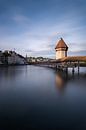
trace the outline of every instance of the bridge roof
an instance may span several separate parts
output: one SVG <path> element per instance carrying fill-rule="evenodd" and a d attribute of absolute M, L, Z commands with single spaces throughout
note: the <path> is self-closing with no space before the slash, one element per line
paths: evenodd
<path fill-rule="evenodd" d="M 55 48 L 56 49 L 60 48 L 64 48 L 68 49 L 68 47 L 62 38 L 61 38 L 57 44 Z"/>
<path fill-rule="evenodd" d="M 64 62 L 68 62 L 71 61 L 69 62 L 81 61 L 86 62 L 86 56 L 70 56 L 66 57 L 63 58 L 57 60 L 59 61 Z"/>

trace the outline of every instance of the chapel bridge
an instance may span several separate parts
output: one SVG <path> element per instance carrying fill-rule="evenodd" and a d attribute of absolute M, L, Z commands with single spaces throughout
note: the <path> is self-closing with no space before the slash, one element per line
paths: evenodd
<path fill-rule="evenodd" d="M 79 68 L 82 67 L 86 67 L 86 56 L 67 56 L 68 46 L 67 45 L 62 38 L 59 40 L 60 41 L 56 43 L 55 52 L 56 50 L 56 59 L 47 61 L 46 63 L 46 61 L 40 62 L 36 62 L 35 65 L 45 66 L 48 67 L 55 68 L 59 70 L 65 70 L 66 69 L 67 71 L 68 68 L 72 68 L 72 72 L 74 72 L 74 68 L 77 67 L 78 67 L 78 71 L 79 73 Z"/>
<path fill-rule="evenodd" d="M 48 67 L 59 69 L 64 70 L 64 69 L 73 68 L 73 71 L 75 67 L 78 67 L 78 71 L 79 71 L 79 67 L 86 67 L 86 56 L 69 56 L 67 57 L 61 58 L 59 59 L 51 60 L 47 62 L 36 62 L 35 65 L 38 65 Z"/>

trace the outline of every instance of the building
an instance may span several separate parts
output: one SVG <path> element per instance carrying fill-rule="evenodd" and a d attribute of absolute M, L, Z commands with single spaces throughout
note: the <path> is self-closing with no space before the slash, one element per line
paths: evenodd
<path fill-rule="evenodd" d="M 21 55 L 16 53 L 15 51 L 10 51 L 6 50 L 3 52 L 0 51 L 0 64 L 11 65 L 18 65 L 27 64 L 26 58 Z"/>
<path fill-rule="evenodd" d="M 47 62 L 51 60 L 50 58 L 37 57 L 27 57 L 27 62 L 30 63 L 32 63 L 43 62 Z"/>
<path fill-rule="evenodd" d="M 61 38 L 57 44 L 55 48 L 56 52 L 56 59 L 61 59 L 59 58 L 67 57 L 68 46 L 66 44 L 62 38 Z"/>
<path fill-rule="evenodd" d="M 8 62 L 8 64 L 26 64 L 26 60 L 23 56 L 18 54 L 14 51 L 9 51 Z"/>
<path fill-rule="evenodd" d="M 0 51 L 0 64 L 2 64 L 2 51 Z"/>

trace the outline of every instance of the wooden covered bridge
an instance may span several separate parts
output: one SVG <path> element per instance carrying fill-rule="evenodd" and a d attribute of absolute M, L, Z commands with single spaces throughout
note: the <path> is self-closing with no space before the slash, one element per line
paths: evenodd
<path fill-rule="evenodd" d="M 37 62 L 36 65 L 44 66 L 47 67 L 54 68 L 58 70 L 65 70 L 69 68 L 72 68 L 72 71 L 74 71 L 74 68 L 78 67 L 78 74 L 79 72 L 80 67 L 86 67 L 86 56 L 67 56 L 69 57 L 65 57 L 60 59 L 55 60 L 51 60 L 47 62 Z"/>
<path fill-rule="evenodd" d="M 41 66 L 43 66 L 55 68 L 61 70 L 65 70 L 66 69 L 67 71 L 68 68 L 72 68 L 73 73 L 74 72 L 74 68 L 77 67 L 78 67 L 78 74 L 79 72 L 79 68 L 82 67 L 86 67 L 86 56 L 67 56 L 68 46 L 67 45 L 62 38 L 59 40 L 60 41 L 56 43 L 55 52 L 56 50 L 56 59 L 52 60 L 50 60 L 46 62 L 42 61 L 44 62 L 40 62 L 34 63 Z"/>

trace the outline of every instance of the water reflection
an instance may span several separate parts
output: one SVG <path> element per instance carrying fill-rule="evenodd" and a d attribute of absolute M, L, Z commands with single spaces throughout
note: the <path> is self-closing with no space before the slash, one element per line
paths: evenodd
<path fill-rule="evenodd" d="M 17 82 L 19 82 L 21 77 L 25 77 L 26 74 L 27 76 L 27 66 L 10 66 L 6 67 L 1 67 L 0 70 L 0 87 L 5 87 L 9 86 L 7 87 L 14 86 L 16 86 L 14 85 L 19 83 Z"/>
<path fill-rule="evenodd" d="M 86 77 L 86 74 L 83 72 L 78 73 L 80 74 L 76 73 L 73 73 L 67 70 L 65 71 L 57 71 L 56 73 L 55 80 L 56 86 L 58 90 L 58 91 L 63 92 L 64 92 L 65 88 L 66 88 L 68 83 L 71 82 L 77 83 L 77 84 L 79 87 L 81 83 L 82 84 L 84 84 L 85 87 L 86 79 L 85 81 Z M 82 85 L 81 86 L 84 86 Z"/>
<path fill-rule="evenodd" d="M 60 71 L 59 70 L 56 74 L 56 79 L 55 77 L 56 85 L 57 87 L 60 92 L 64 91 L 64 89 L 66 86 L 67 81 L 67 77 L 66 73 L 64 73 Z"/>

